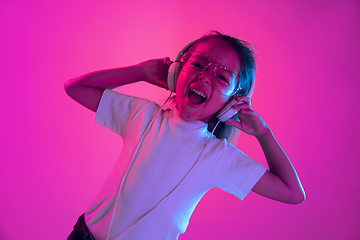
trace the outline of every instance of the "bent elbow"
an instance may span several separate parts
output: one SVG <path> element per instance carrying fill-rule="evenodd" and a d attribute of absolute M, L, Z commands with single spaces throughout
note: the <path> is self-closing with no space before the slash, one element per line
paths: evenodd
<path fill-rule="evenodd" d="M 65 82 L 64 84 L 64 88 L 65 92 L 69 95 L 68 96 L 72 97 L 73 87 L 74 89 L 74 84 L 72 80 L 69 80 Z"/>
<path fill-rule="evenodd" d="M 302 193 L 293 194 L 291 198 L 288 203 L 291 204 L 295 205 L 298 204 L 299 204 L 305 201 L 306 197 L 305 193 L 304 192 L 300 192 Z"/>

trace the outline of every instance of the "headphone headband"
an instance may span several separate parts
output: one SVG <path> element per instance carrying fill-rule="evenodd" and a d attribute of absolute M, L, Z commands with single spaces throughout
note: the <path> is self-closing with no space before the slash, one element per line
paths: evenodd
<path fill-rule="evenodd" d="M 177 56 L 175 61 L 179 61 L 182 55 L 194 45 L 198 40 L 195 40 L 191 42 L 182 49 Z"/>

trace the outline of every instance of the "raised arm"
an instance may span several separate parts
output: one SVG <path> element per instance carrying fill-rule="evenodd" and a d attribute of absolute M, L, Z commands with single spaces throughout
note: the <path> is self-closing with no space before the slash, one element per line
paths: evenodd
<path fill-rule="evenodd" d="M 251 190 L 263 196 L 279 201 L 286 203 L 293 204 L 297 204 L 303 202 L 305 199 L 305 194 L 295 169 L 283 150 L 278 143 L 269 128 L 266 133 L 260 136 L 256 136 L 259 142 L 265 155 L 269 168 L 269 169 Z"/>
<path fill-rule="evenodd" d="M 163 88 L 167 88 L 167 77 L 168 69 L 171 63 L 168 57 L 167 58 L 159 59 L 150 60 L 131 66 L 97 71 L 90 73 L 68 80 L 64 85 L 66 93 L 77 102 L 91 110 L 96 112 L 103 92 L 106 88 L 112 88 L 140 81 L 145 81 Z"/>
<path fill-rule="evenodd" d="M 243 100 L 244 104 L 240 104 L 235 107 L 240 110 L 239 115 L 240 122 L 234 120 L 230 120 L 225 123 L 232 125 L 251 135 L 254 135 L 258 140 L 265 155 L 269 168 L 262 177 L 255 185 L 252 190 L 253 191 L 263 196 L 286 203 L 293 204 L 297 204 L 303 202 L 305 199 L 305 194 L 297 174 L 292 164 L 282 149 L 269 128 L 257 113 L 254 112 L 250 105 L 250 99 L 243 97 L 238 97 L 238 100 Z"/>

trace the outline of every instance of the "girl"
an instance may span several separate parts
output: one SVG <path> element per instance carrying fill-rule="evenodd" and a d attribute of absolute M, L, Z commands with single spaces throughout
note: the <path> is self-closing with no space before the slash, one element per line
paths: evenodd
<path fill-rule="evenodd" d="M 251 48 L 246 42 L 213 31 L 187 46 L 177 58 L 174 76 L 176 91 L 176 106 L 170 109 L 164 109 L 150 101 L 117 93 L 109 89 L 139 81 L 143 81 L 168 89 L 168 69 L 172 63 L 168 58 L 151 60 L 132 66 L 95 72 L 68 81 L 65 85 L 66 92 L 73 99 L 96 113 L 95 121 L 123 137 L 123 148 L 119 158 L 100 191 L 99 195 L 85 213 L 80 217 L 68 239 L 158 239 L 175 239 L 186 230 L 190 216 L 203 195 L 211 188 L 218 187 L 242 199 L 251 191 L 272 199 L 291 204 L 301 203 L 305 198 L 304 192 L 293 166 L 275 139 L 270 129 L 258 114 L 252 109 L 250 98 L 254 81 L 255 62 Z M 265 155 L 270 170 L 252 160 L 227 141 L 234 133 L 236 128 L 257 138 Z M 232 109 L 239 112 L 231 119 L 221 124 L 217 117 L 218 112 L 228 103 L 235 99 L 237 103 Z"/>

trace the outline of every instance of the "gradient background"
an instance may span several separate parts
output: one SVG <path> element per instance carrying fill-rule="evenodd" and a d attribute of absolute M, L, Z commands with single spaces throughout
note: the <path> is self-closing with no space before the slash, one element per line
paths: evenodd
<path fill-rule="evenodd" d="M 1 152 L 0 185 L 1 194 L 0 239 L 6 240 L 29 239 L 66 239 L 77 219 L 93 200 L 120 152 L 122 141 L 118 136 L 94 123 L 94 114 L 76 103 L 66 95 L 62 85 L 66 80 L 91 71 L 134 64 L 147 59 L 170 56 L 173 60 L 180 49 L 209 30 L 218 30 L 250 41 L 256 49 L 258 63 L 257 84 L 253 98 L 253 107 L 266 121 L 297 169 L 307 195 L 307 200 L 302 204 L 293 206 L 275 202 L 252 193 L 242 202 L 233 196 L 219 190 L 211 190 L 202 200 L 192 216 L 188 230 L 180 240 L 217 239 L 296 239 L 343 239 L 350 240 L 360 239 L 359 135 L 359 82 L 360 3 L 356 0 L 297 1 L 275 0 L 240 1 L 236 0 L 210 1 L 205 0 L 161 1 L 44 1 L 0 0 L 0 48 Z M 157 101 L 164 101 L 168 92 L 143 83 L 122 87 L 117 90 Z M 266 163 L 256 139 L 241 134 L 238 147 L 258 161 Z"/>

